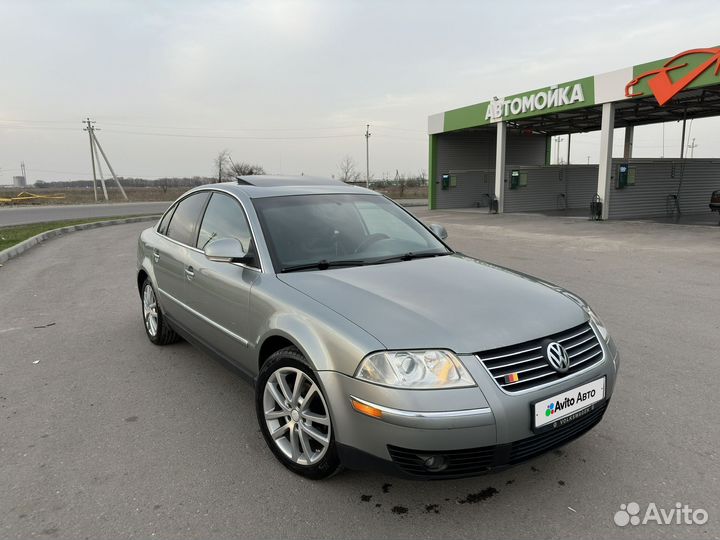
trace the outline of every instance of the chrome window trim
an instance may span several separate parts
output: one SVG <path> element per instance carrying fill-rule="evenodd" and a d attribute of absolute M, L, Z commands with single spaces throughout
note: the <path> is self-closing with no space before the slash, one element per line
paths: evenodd
<path fill-rule="evenodd" d="M 166 297 L 174 302 L 178 305 L 197 317 L 241 343 L 246 346 L 249 344 L 249 341 L 219 324 L 195 310 L 189 306 L 168 293 L 164 290 L 158 287 L 158 291 Z"/>
<path fill-rule="evenodd" d="M 178 245 L 204 255 L 204 251 L 192 246 L 187 245 L 159 232 L 158 229 L 159 225 L 166 214 L 184 199 L 198 193 L 208 192 L 209 193 L 215 192 L 224 194 L 230 196 L 239 203 L 243 211 L 250 230 L 252 241 L 256 244 L 257 257 L 260 268 L 247 265 L 243 263 L 230 263 L 236 266 L 262 273 L 266 273 L 262 258 L 257 247 L 257 235 L 251 221 L 248 217 L 247 209 L 242 200 L 233 193 L 221 189 L 213 188 L 202 188 L 190 192 L 184 195 L 172 203 L 162 216 L 154 228 L 154 232 L 158 235 Z"/>

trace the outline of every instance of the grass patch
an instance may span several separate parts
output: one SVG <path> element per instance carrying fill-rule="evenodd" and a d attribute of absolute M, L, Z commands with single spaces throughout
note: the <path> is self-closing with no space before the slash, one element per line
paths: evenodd
<path fill-rule="evenodd" d="M 66 220 L 21 225 L 4 227 L 0 227 L 0 251 L 4 250 L 32 237 L 47 231 L 59 228 L 89 223 L 112 220 L 129 218 L 139 216 L 130 216 L 100 217 Z"/>

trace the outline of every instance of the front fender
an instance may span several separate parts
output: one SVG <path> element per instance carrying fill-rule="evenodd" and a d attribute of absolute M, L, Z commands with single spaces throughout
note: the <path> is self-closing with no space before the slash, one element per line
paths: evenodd
<path fill-rule="evenodd" d="M 254 346 L 256 365 L 259 370 L 260 352 L 263 344 L 270 338 L 279 337 L 285 338 L 299 349 L 315 371 L 336 371 L 352 375 L 360 362 L 368 352 L 385 349 L 384 345 L 364 330 L 341 315 L 271 276 L 264 275 L 252 287 L 250 316 Z"/>

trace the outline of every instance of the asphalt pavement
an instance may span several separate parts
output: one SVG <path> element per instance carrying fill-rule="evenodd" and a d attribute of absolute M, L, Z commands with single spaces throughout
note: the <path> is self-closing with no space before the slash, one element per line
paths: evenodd
<path fill-rule="evenodd" d="M 0 227 L 42 222 L 101 217 L 114 217 L 163 213 L 173 201 L 161 201 L 159 202 L 136 202 L 66 205 L 0 206 Z"/>
<path fill-rule="evenodd" d="M 278 464 L 262 440 L 255 418 L 252 389 L 234 373 L 186 343 L 156 348 L 145 339 L 135 281 L 135 241 L 145 223 L 78 232 L 47 242 L 4 264 L 0 275 L 0 538 L 248 538 L 718 538 L 720 534 L 720 488 L 718 400 L 720 327 L 720 251 L 717 228 L 637 223 L 602 223 L 532 216 L 497 216 L 416 210 L 423 220 L 445 224 L 455 249 L 562 284 L 588 300 L 606 321 L 622 353 L 620 379 L 604 421 L 584 437 L 556 451 L 497 474 L 455 481 L 415 482 L 349 470 L 327 481 L 313 482 L 295 476 Z M 615 525 L 612 516 L 630 501 L 670 509 L 678 502 L 708 511 L 706 525 Z"/>

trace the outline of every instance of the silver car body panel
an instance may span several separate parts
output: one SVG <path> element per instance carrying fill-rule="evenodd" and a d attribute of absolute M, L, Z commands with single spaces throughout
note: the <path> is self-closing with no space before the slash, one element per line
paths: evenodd
<path fill-rule="evenodd" d="M 158 301 L 173 323 L 233 363 L 252 378 L 258 375 L 262 345 L 269 339 L 283 338 L 298 347 L 315 371 L 327 398 L 337 442 L 389 461 L 387 445 L 434 450 L 478 447 L 511 442 L 533 436 L 530 404 L 605 376 L 606 399 L 613 393 L 619 358 L 613 342 L 600 339 L 605 359 L 584 371 L 518 394 L 508 394 L 496 384 L 475 353 L 537 339 L 587 322 L 589 314 L 563 289 L 543 281 L 460 254 L 379 265 L 276 274 L 253 202 L 254 198 L 315 193 L 359 193 L 383 196 L 361 188 L 342 185 L 261 187 L 248 185 L 220 184 L 195 188 L 182 197 L 204 190 L 225 192 L 236 199 L 245 213 L 252 232 L 260 267 L 207 261 L 200 249 L 183 245 L 158 233 L 157 226 L 143 231 L 138 242 L 138 271 L 149 277 L 160 292 Z M 367 354 L 388 349 L 430 349 L 448 349 L 456 353 L 475 381 L 476 387 L 438 390 L 404 390 L 371 384 L 352 377 Z M 351 405 L 351 396 L 386 412 L 384 421 L 360 414 Z M 194 267 L 194 277 L 183 277 L 185 265 Z"/>

